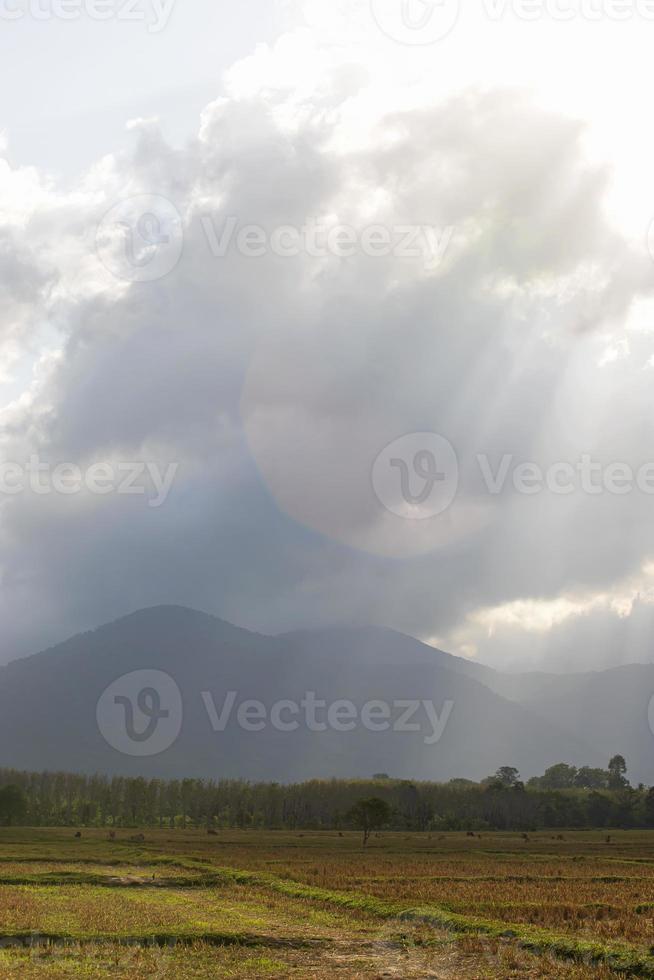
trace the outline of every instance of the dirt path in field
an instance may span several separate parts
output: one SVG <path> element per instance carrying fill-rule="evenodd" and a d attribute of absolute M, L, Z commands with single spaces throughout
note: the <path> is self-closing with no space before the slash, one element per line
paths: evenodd
<path fill-rule="evenodd" d="M 614 980 L 618 975 L 604 967 L 594 967 L 560 961 L 518 950 L 507 941 L 491 944 L 473 938 L 461 941 L 449 940 L 433 948 L 399 948 L 395 943 L 379 943 L 371 945 L 326 947 L 320 957 L 321 967 L 316 976 L 332 976 L 347 980 L 364 977 L 374 980 L 547 980 Z"/>

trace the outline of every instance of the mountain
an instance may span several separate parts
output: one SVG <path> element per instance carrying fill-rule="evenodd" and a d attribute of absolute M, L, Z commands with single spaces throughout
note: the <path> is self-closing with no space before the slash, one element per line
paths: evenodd
<path fill-rule="evenodd" d="M 650 727 L 650 718 L 654 725 L 654 707 L 650 714 L 649 706 L 654 696 L 654 664 L 634 664 L 596 672 L 572 675 L 541 675 L 536 683 L 531 675 L 505 676 L 510 683 L 503 683 L 503 678 L 494 679 L 494 690 L 521 702 L 528 709 L 536 711 L 560 729 L 574 731 L 591 743 L 603 754 L 604 765 L 613 754 L 620 753 L 627 759 L 631 782 L 654 783 L 654 728 Z"/>
<path fill-rule="evenodd" d="M 233 777 L 285 781 L 313 778 L 368 776 L 377 771 L 415 779 L 483 778 L 504 764 L 516 765 L 525 777 L 540 773 L 555 761 L 594 765 L 606 764 L 606 751 L 585 737 L 563 703 L 560 708 L 561 724 L 543 711 L 537 698 L 513 702 L 481 681 L 499 683 L 497 672 L 448 655 L 394 631 L 376 628 L 306 631 L 271 637 L 238 628 L 211 616 L 182 607 L 166 606 L 142 610 L 34 656 L 0 668 L 0 766 L 34 770 L 55 769 L 164 777 Z"/>

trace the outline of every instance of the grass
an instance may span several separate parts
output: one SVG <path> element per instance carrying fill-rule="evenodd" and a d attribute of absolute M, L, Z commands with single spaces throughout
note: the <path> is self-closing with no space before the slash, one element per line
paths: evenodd
<path fill-rule="evenodd" d="M 294 950 L 252 949 L 233 947 L 218 949 L 199 943 L 185 949 L 133 949 L 117 946 L 94 947 L 76 946 L 26 951 L 0 951 L 0 976 L 31 979 L 128 977 L 132 980 L 144 980 L 151 977 L 181 980 L 208 980 L 217 977 L 241 980 L 269 977 L 294 977 L 300 980 L 332 980 L 336 977 L 346 980 L 378 980 L 382 977 L 396 977 L 405 980 L 424 980 L 429 977 L 451 980 L 477 980 L 481 978 L 525 980 L 548 977 L 560 980 L 584 980 L 590 975 L 585 968 L 574 964 L 561 964 L 514 950 L 508 945 L 483 946 L 472 938 L 459 943 L 446 943 L 430 950 L 412 948 L 391 948 L 380 942 L 377 947 L 361 949 L 338 943 L 318 953 L 310 950 Z M 599 980 L 608 980 L 615 975 L 600 968 L 591 975 Z"/>
<path fill-rule="evenodd" d="M 109 841 L 106 832 L 85 830 L 77 840 L 71 830 L 28 830 L 0 830 L 0 976 L 92 977 L 97 976 L 261 977 L 268 976 L 326 977 L 565 978 L 654 977 L 651 922 L 654 909 L 654 833 L 613 833 L 610 846 L 602 834 L 566 832 L 564 842 L 545 835 L 484 834 L 481 840 L 461 834 L 382 834 L 364 852 L 357 834 L 226 831 L 211 837 L 197 831 L 147 831 L 145 842 L 130 842 L 128 830 Z"/>

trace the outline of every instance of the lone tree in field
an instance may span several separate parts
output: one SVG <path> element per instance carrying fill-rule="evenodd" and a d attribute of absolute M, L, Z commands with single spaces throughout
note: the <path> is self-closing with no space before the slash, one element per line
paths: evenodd
<path fill-rule="evenodd" d="M 390 821 L 391 811 L 390 805 L 380 798 L 374 797 L 360 800 L 352 807 L 347 816 L 354 825 L 363 832 L 363 847 L 367 844 L 371 832 L 383 826 Z"/>

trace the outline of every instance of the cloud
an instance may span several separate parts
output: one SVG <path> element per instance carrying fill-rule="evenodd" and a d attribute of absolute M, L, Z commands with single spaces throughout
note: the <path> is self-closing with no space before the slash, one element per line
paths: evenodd
<path fill-rule="evenodd" d="M 463 655 L 475 658 L 481 650 L 500 667 L 525 671 L 542 665 L 558 671 L 596 670 L 625 664 L 651 662 L 651 630 L 654 624 L 654 567 L 648 563 L 636 574 L 614 584 L 605 592 L 580 591 L 546 599 L 520 599 L 498 606 L 479 609 L 469 615 L 466 623 L 454 630 L 450 636 L 429 638 L 433 645 L 446 644 Z"/>
<path fill-rule="evenodd" d="M 473 89 L 389 107 L 380 99 L 374 65 L 357 64 L 342 50 L 316 49 L 314 36 L 300 29 L 233 68 L 220 95 L 202 114 L 196 139 L 182 149 L 167 145 L 154 119 L 131 124 L 133 149 L 98 161 L 71 192 L 33 171 L 3 165 L 0 190 L 12 206 L 0 229 L 0 269 L 9 284 L 0 294 L 16 374 L 0 420 L 3 457 L 23 460 L 35 451 L 53 462 L 147 459 L 181 464 L 167 505 L 152 513 L 138 497 L 5 496 L 0 503 L 3 646 L 5 657 L 152 602 L 186 602 L 259 629 L 272 631 L 335 622 L 379 623 L 477 648 L 480 659 L 507 659 L 496 638 L 530 612 L 553 622 L 548 636 L 580 619 L 566 607 L 567 595 L 606 595 L 637 570 L 654 550 L 646 494 L 619 495 L 488 493 L 476 457 L 549 463 L 576 459 L 583 453 L 639 464 L 653 457 L 646 424 L 654 338 L 629 318 L 652 288 L 652 261 L 608 223 L 604 209 L 609 172 L 586 160 L 583 125 L 536 106 L 522 91 Z M 408 521 L 386 509 L 373 489 L 371 467 L 386 445 L 413 432 L 437 432 L 451 442 L 459 462 L 459 492 L 452 506 L 427 521 Z M 182 258 L 165 277 L 149 283 L 114 278 L 93 249 L 97 225 L 118 202 L 137 195 L 160 195 L 182 216 Z M 231 242 L 221 257 L 215 247 L 230 220 L 270 238 L 281 225 L 299 229 L 303 247 L 290 258 L 268 247 L 255 259 Z M 305 229 L 317 227 L 353 229 L 357 244 L 353 254 L 312 253 Z M 423 247 L 410 254 L 361 246 L 370 228 L 385 229 L 393 245 L 415 225 Z M 439 262 L 424 261 L 430 237 L 452 231 Z M 492 642 L 483 635 L 489 608 L 499 623 Z M 543 660 L 559 658 L 552 646 L 541 646 Z"/>

